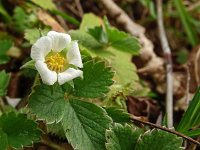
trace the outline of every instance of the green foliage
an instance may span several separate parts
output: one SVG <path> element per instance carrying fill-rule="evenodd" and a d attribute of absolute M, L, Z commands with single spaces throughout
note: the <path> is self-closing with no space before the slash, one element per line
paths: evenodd
<path fill-rule="evenodd" d="M 144 6 L 148 8 L 151 16 L 151 18 L 152 16 L 155 20 L 157 16 L 156 14 L 156 10 L 154 2 L 151 0 L 140 0 L 140 1 Z"/>
<path fill-rule="evenodd" d="M 3 6 L 1 0 L 0 3 L 0 14 L 6 22 L 10 22 L 12 18 L 11 17 L 8 13 Z"/>
<path fill-rule="evenodd" d="M 49 30 L 50 29 L 46 28 L 42 30 L 40 29 L 26 29 L 25 32 L 25 39 L 29 41 L 31 43 L 29 44 L 34 44 L 41 36 L 46 35 Z"/>
<path fill-rule="evenodd" d="M 23 9 L 20 7 L 16 7 L 14 10 L 14 17 L 13 15 L 14 21 L 14 26 L 17 31 L 22 32 L 29 27 L 30 27 L 29 21 L 28 20 L 28 16 L 24 10 L 25 9 Z"/>
<path fill-rule="evenodd" d="M 106 111 L 100 107 L 94 104 L 74 99 L 73 99 L 66 101 L 66 111 L 64 117 L 62 121 L 63 127 L 65 131 L 66 135 L 67 138 L 74 148 L 81 150 L 105 150 L 105 144 L 106 140 L 105 137 L 105 133 L 106 129 L 108 129 L 111 122 L 111 118 L 106 115 Z"/>
<path fill-rule="evenodd" d="M 108 115 L 112 118 L 113 122 L 122 124 L 122 125 L 126 123 L 131 123 L 129 114 L 122 109 L 119 109 L 115 107 L 109 107 L 105 108 L 105 109 Z"/>
<path fill-rule="evenodd" d="M 109 57 L 111 62 L 111 64 L 114 70 L 116 71 L 114 79 L 115 79 L 116 83 L 127 86 L 129 84 L 137 83 L 134 81 L 138 81 L 139 78 L 136 72 L 136 67 L 131 61 L 132 56 L 130 54 L 119 51 L 114 50 L 116 49 L 111 49 L 110 47 L 109 51 L 114 54 Z M 136 86 L 137 86 L 137 84 L 133 85 Z"/>
<path fill-rule="evenodd" d="M 99 26 L 102 21 L 101 19 L 96 16 L 92 13 L 87 13 L 89 14 L 84 14 L 80 27 L 80 30 L 83 31 L 88 31 L 88 29 L 93 28 L 97 26 Z"/>
<path fill-rule="evenodd" d="M 191 18 L 190 14 L 187 11 L 183 4 L 182 0 L 174 0 L 174 3 L 179 15 L 184 28 L 188 37 L 188 39 L 192 46 L 196 46 L 198 43 L 198 38 L 197 33 L 194 29 L 194 25 L 193 27 L 191 22 Z"/>
<path fill-rule="evenodd" d="M 182 147 L 182 138 L 180 138 L 175 135 L 161 130 L 155 129 L 151 130 L 149 130 L 142 135 L 138 140 L 138 142 L 136 146 L 135 150 L 182 150 L 181 145 Z"/>
<path fill-rule="evenodd" d="M 51 10 L 51 14 L 52 12 L 53 14 L 61 16 L 61 17 L 70 23 L 71 23 L 78 26 L 80 25 L 80 22 L 75 18 L 69 15 L 65 12 L 65 13 L 55 9 L 56 10 Z"/>
<path fill-rule="evenodd" d="M 65 133 L 61 123 L 60 121 L 59 123 L 47 124 L 47 131 L 51 134 L 55 135 L 63 139 L 67 138 L 65 137 Z"/>
<path fill-rule="evenodd" d="M 52 0 L 32 0 L 30 1 L 44 9 L 52 10 L 56 9 L 56 7 L 54 3 L 53 4 Z"/>
<path fill-rule="evenodd" d="M 7 87 L 9 83 L 10 77 L 11 76 L 4 71 L 1 71 L 0 74 L 0 96 L 5 96 L 7 92 Z"/>
<path fill-rule="evenodd" d="M 105 94 L 109 92 L 109 86 L 113 84 L 112 77 L 113 79 L 114 72 L 112 72 L 110 67 L 106 67 L 105 64 L 106 63 L 102 61 L 98 61 L 92 60 L 87 62 L 86 62 L 83 67 L 83 79 L 77 78 L 74 81 L 74 90 L 75 88 L 73 95 L 80 97 L 93 98 L 101 97 L 105 96 Z"/>
<path fill-rule="evenodd" d="M 94 37 L 99 43 L 105 44 L 105 45 L 107 48 L 112 47 L 117 50 L 125 52 L 127 52 L 134 55 L 138 54 L 138 52 L 140 48 L 140 46 L 137 39 L 127 33 L 120 31 L 116 28 L 110 26 L 109 23 L 105 17 L 104 22 L 104 23 L 102 27 L 100 26 L 95 27 L 88 30 L 88 33 Z"/>
<path fill-rule="evenodd" d="M 60 121 L 63 117 L 63 116 L 65 109 L 64 92 L 63 92 L 61 87 L 56 84 L 57 85 L 52 86 L 48 86 L 43 84 L 44 85 L 39 85 L 35 87 L 34 92 L 30 95 L 29 102 L 29 106 L 31 110 L 34 114 L 36 114 L 38 119 L 46 120 L 46 122 L 50 124 L 56 122 L 60 122 Z"/>
<path fill-rule="evenodd" d="M 0 40 L 0 46 L 1 44 L 0 49 L 0 64 L 4 64 L 8 62 L 10 59 L 7 55 L 7 51 L 12 47 L 13 43 L 11 40 L 5 39 L 4 40 Z"/>
<path fill-rule="evenodd" d="M 103 47 L 104 46 L 93 38 L 95 37 L 93 37 L 89 34 L 86 32 L 79 30 L 71 30 L 73 31 L 69 31 L 70 36 L 71 34 L 72 39 L 76 40 L 74 39 L 78 40 L 80 44 L 89 50 L 93 51 L 96 50 L 101 50 Z"/>
<path fill-rule="evenodd" d="M 6 133 L 3 132 L 1 128 L 0 129 L 0 150 L 6 150 L 6 148 L 8 144 L 7 136 Z"/>
<path fill-rule="evenodd" d="M 197 91 L 188 108 L 184 114 L 176 130 L 185 134 L 189 136 L 196 136 L 198 134 L 200 135 L 199 127 L 198 129 L 194 129 L 200 126 L 200 112 L 199 114 L 200 110 L 200 86 Z"/>
<path fill-rule="evenodd" d="M 139 43 L 136 38 L 135 38 L 124 32 L 120 31 L 117 29 L 113 27 L 111 27 L 106 19 L 104 19 L 104 22 L 97 17 L 92 14 L 85 14 L 82 21 L 80 28 L 80 30 L 72 31 L 68 32 L 72 37 L 72 39 L 74 39 L 78 40 L 81 45 L 85 48 L 89 50 L 92 55 L 95 56 L 101 57 L 108 60 L 108 61 L 116 72 L 114 78 L 117 84 L 127 85 L 133 83 L 138 80 L 138 77 L 136 71 L 136 67 L 131 61 L 132 56 L 129 54 L 134 54 L 134 55 L 138 54 L 140 48 Z M 103 22 L 103 26 L 99 23 Z"/>
<path fill-rule="evenodd" d="M 40 140 L 41 131 L 37 128 L 37 124 L 33 121 L 29 119 L 27 119 L 27 116 L 23 114 L 16 114 L 13 112 L 9 112 L 11 113 L 3 114 L 0 118 L 0 140 L 1 146 L 0 146 L 2 150 L 6 150 L 4 149 L 9 146 L 9 147 L 16 148 L 21 148 L 25 146 L 29 146 L 32 145 L 33 142 L 36 142 Z"/>
<path fill-rule="evenodd" d="M 125 126 L 120 125 L 122 124 L 115 123 L 110 129 L 106 131 L 106 140 L 107 138 L 106 149 L 109 150 L 131 150 L 135 149 L 135 148 L 137 141 L 137 140 L 142 132 L 139 128 L 133 127 L 127 124 L 125 124 Z"/>

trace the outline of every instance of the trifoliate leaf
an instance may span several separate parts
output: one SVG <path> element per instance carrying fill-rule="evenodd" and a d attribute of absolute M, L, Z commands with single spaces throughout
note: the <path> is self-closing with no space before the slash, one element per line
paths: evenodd
<path fill-rule="evenodd" d="M 8 144 L 7 137 L 6 133 L 3 132 L 1 128 L 0 129 L 0 150 L 6 150 L 6 148 Z"/>
<path fill-rule="evenodd" d="M 142 135 L 138 140 L 138 142 L 136 146 L 136 150 L 182 150 L 181 145 L 182 147 L 182 142 L 183 142 L 182 138 L 176 136 L 176 135 L 169 133 L 168 132 L 156 129 L 152 129 L 154 130 L 149 130 Z"/>
<path fill-rule="evenodd" d="M 66 111 L 64 117 L 62 121 L 63 127 L 65 131 L 66 136 L 69 142 L 72 144 L 73 148 L 80 150 L 105 150 L 105 144 L 106 140 L 105 137 L 105 133 L 106 129 L 108 129 L 111 122 L 112 122 L 111 118 L 106 115 L 106 111 L 100 107 L 96 105 L 91 103 L 73 99 L 74 100 L 70 100 L 66 101 Z"/>
<path fill-rule="evenodd" d="M 108 115 L 112 118 L 113 122 L 122 124 L 127 123 L 131 123 L 129 114 L 124 111 L 124 110 L 116 108 L 117 107 L 109 107 L 104 109 L 106 110 L 106 111 Z"/>
<path fill-rule="evenodd" d="M 106 149 L 109 150 L 134 150 L 135 146 L 136 146 L 137 140 L 140 135 L 143 132 L 139 128 L 133 127 L 127 124 L 124 126 L 120 125 L 122 124 L 115 123 L 113 126 L 113 127 L 106 131 L 106 140 L 107 138 Z"/>
<path fill-rule="evenodd" d="M 7 143 L 10 147 L 15 148 L 21 148 L 25 146 L 29 146 L 32 145 L 33 142 L 38 142 L 40 139 L 41 132 L 37 127 L 37 125 L 33 120 L 27 119 L 27 116 L 23 114 L 15 114 L 14 112 L 10 112 L 7 114 L 3 114 L 0 118 L 0 131 L 3 131 L 1 132 L 0 133 L 0 137 L 2 137 L 2 136 L 6 138 L 7 135 Z M 4 140 L 4 144 L 6 144 L 5 142 Z M 0 142 L 2 142 L 1 140 Z"/>
<path fill-rule="evenodd" d="M 83 79 L 78 78 L 74 80 L 74 86 L 75 90 L 73 94 L 74 95 L 80 97 L 92 98 L 103 97 L 108 91 L 109 93 L 109 86 L 113 84 L 113 80 L 112 80 L 114 73 L 115 72 L 112 72 L 110 67 L 107 67 L 103 61 L 98 61 L 93 60 L 86 62 L 83 67 Z"/>
<path fill-rule="evenodd" d="M 56 7 L 54 3 L 53 4 L 52 0 L 31 0 L 32 2 L 44 9 L 52 10 L 57 8 Z"/>
<path fill-rule="evenodd" d="M 38 119 L 45 120 L 50 124 L 55 122 L 59 122 L 63 117 L 65 106 L 64 97 L 64 93 L 62 89 L 59 85 L 56 84 L 52 86 L 48 86 L 43 84 L 36 86 L 36 87 L 34 91 L 30 96 L 29 102 L 28 104 L 32 112 L 37 115 Z"/>
<path fill-rule="evenodd" d="M 7 92 L 7 87 L 9 83 L 10 77 L 11 76 L 4 71 L 1 71 L 0 74 L 0 96 L 5 96 Z"/>

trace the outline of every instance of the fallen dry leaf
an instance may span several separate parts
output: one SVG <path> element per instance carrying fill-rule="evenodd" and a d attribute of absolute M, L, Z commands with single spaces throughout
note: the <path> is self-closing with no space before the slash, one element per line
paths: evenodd
<path fill-rule="evenodd" d="M 37 14 L 39 20 L 41 21 L 46 25 L 52 27 L 52 30 L 59 32 L 67 32 L 63 29 L 65 28 L 62 28 L 56 20 L 50 15 L 45 11 L 40 9 Z"/>

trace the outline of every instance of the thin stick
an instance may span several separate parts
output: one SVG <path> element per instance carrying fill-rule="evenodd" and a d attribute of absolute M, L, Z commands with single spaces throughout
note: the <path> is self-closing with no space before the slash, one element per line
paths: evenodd
<path fill-rule="evenodd" d="M 167 127 L 169 128 L 173 127 L 173 80 L 172 69 L 172 65 L 171 50 L 170 50 L 168 42 L 164 28 L 163 21 L 162 3 L 162 0 L 157 0 L 157 15 L 158 13 L 157 21 L 159 30 L 159 34 L 163 51 L 165 56 L 166 62 L 166 81 L 167 79 L 166 88 L 166 104 L 167 122 Z"/>
<path fill-rule="evenodd" d="M 189 103 L 189 100 L 190 102 L 189 97 L 190 83 L 191 76 L 190 78 L 190 76 L 189 65 L 187 64 L 185 68 L 186 68 L 187 77 L 186 88 L 185 96 L 186 94 L 185 98 L 186 96 L 185 102 L 187 105 L 188 107 Z"/>
<path fill-rule="evenodd" d="M 197 141 L 183 134 L 173 130 L 171 130 L 167 128 L 160 126 L 157 125 L 149 122 L 143 121 L 134 117 L 135 116 L 131 116 L 131 120 L 134 122 L 138 122 L 152 127 L 160 129 L 165 131 L 179 136 L 185 139 L 186 139 L 191 142 L 198 145 L 199 146 L 200 146 L 200 142 Z"/>

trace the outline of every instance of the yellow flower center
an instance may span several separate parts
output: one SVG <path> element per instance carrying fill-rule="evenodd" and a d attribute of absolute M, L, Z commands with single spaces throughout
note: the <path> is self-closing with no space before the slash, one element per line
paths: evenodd
<path fill-rule="evenodd" d="M 66 62 L 64 57 L 59 54 L 60 53 L 56 53 L 52 55 L 47 57 L 45 62 L 46 62 L 47 65 L 50 70 L 55 71 L 58 73 L 58 72 L 62 72 L 64 70 L 65 62 Z"/>

